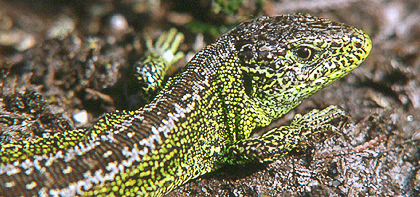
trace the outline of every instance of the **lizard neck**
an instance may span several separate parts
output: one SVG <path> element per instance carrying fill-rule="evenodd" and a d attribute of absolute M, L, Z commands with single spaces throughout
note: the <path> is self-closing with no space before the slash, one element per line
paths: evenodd
<path fill-rule="evenodd" d="M 228 38 L 224 39 L 222 38 L 214 45 L 219 47 L 217 51 L 218 54 L 214 54 L 212 57 L 218 57 L 213 61 L 217 62 L 213 65 L 217 65 L 214 84 L 218 89 L 218 99 L 222 106 L 223 112 L 224 123 L 227 130 L 225 133 L 228 135 L 228 140 L 233 141 L 248 138 L 256 127 L 263 127 L 268 125 L 272 121 L 272 117 L 268 116 L 249 96 L 247 92 L 247 87 L 249 80 L 243 71 L 242 64 L 239 59 L 234 40 Z M 226 48 L 220 48 L 222 46 Z"/>

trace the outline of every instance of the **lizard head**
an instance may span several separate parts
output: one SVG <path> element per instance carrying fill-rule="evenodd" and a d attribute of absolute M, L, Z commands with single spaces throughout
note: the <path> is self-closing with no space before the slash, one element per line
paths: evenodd
<path fill-rule="evenodd" d="M 361 30 L 341 23 L 319 18 L 306 14 L 296 14 L 273 17 L 263 17 L 243 23 L 229 33 L 235 37 L 234 45 L 241 68 L 245 91 L 255 105 L 264 110 L 269 117 L 277 118 L 296 106 L 303 100 L 336 80 L 341 78 L 360 65 L 368 55 L 372 46 L 370 38 Z"/>

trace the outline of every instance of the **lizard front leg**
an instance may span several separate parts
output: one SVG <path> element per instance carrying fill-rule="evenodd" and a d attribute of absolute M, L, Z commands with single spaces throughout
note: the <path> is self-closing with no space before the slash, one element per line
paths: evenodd
<path fill-rule="evenodd" d="M 293 149 L 307 147 L 308 140 L 315 134 L 333 131 L 334 133 L 340 130 L 334 123 L 341 118 L 346 116 L 344 111 L 335 106 L 332 105 L 320 111 L 315 109 L 305 115 L 297 114 L 289 126 L 282 126 L 271 130 L 260 137 L 244 139 L 231 143 L 226 149 L 227 158 L 223 163 L 232 164 L 243 164 L 251 162 L 264 162 L 273 161 L 289 153 Z"/>

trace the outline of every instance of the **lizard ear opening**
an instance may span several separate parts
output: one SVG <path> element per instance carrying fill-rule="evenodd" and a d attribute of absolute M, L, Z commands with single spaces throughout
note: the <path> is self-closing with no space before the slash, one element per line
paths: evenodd
<path fill-rule="evenodd" d="M 245 92 L 247 96 L 252 97 L 253 91 L 252 82 L 252 78 L 251 74 L 246 72 L 242 72 L 243 76 L 242 75 L 243 80 L 243 84 L 245 89 Z"/>

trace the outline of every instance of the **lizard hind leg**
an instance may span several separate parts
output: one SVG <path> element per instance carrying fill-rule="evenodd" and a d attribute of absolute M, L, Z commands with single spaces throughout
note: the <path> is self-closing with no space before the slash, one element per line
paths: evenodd
<path fill-rule="evenodd" d="M 175 63 L 183 57 L 184 57 L 184 53 L 177 50 L 179 46 L 184 40 L 184 35 L 176 30 L 174 27 L 167 32 L 164 32 L 157 40 L 153 46 L 152 40 L 146 33 L 145 37 L 146 45 L 148 52 L 143 59 L 137 62 L 135 66 L 135 74 L 137 78 L 144 86 L 143 90 L 147 93 L 155 93 L 163 88 L 163 82 L 169 67 Z"/>

